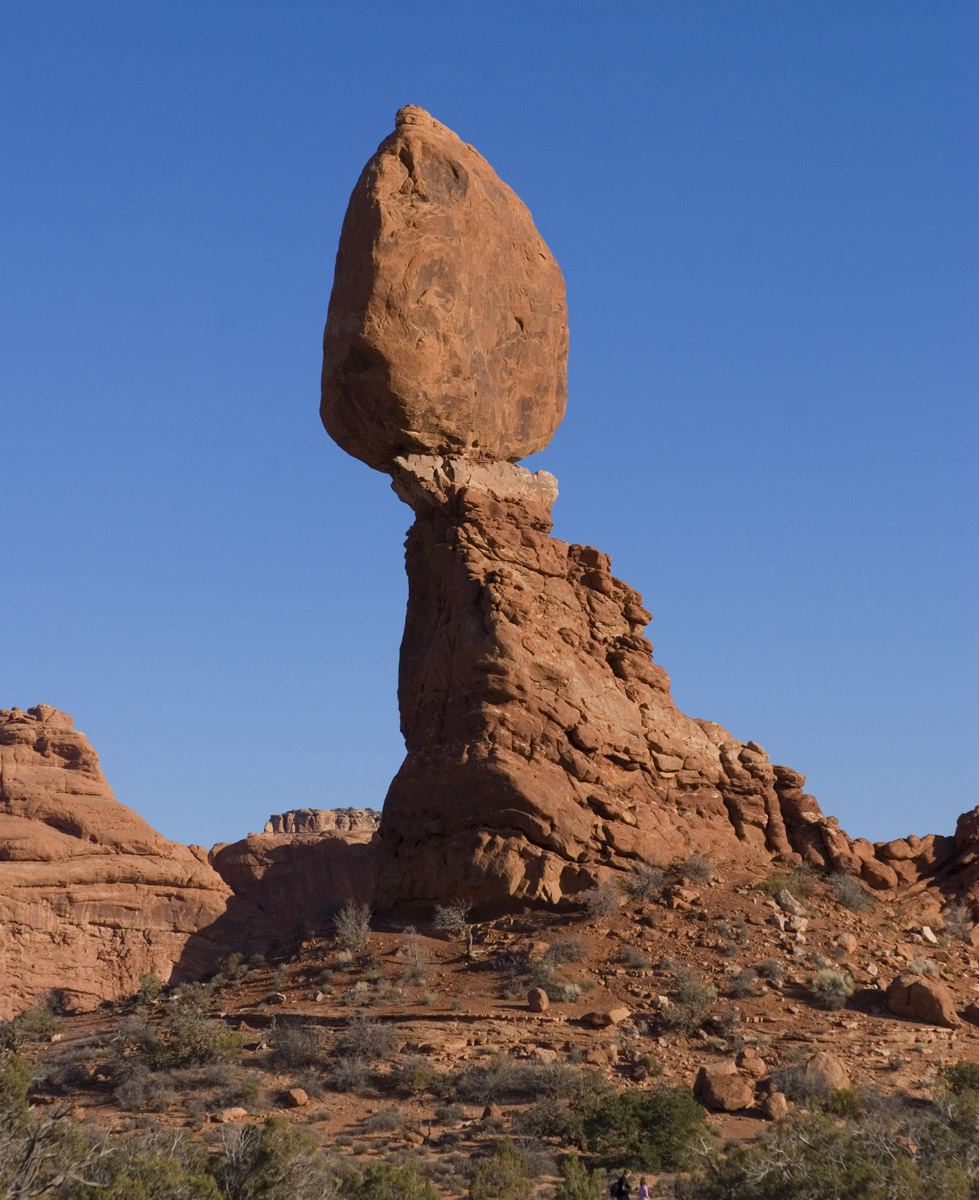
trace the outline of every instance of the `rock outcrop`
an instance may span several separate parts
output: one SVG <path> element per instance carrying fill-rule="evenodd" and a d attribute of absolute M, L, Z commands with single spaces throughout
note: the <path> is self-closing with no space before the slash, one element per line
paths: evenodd
<path fill-rule="evenodd" d="M 236 895 L 233 907 L 240 922 L 247 925 L 249 943 L 262 946 L 326 931 L 332 915 L 346 902 L 371 903 L 374 881 L 374 860 L 377 838 L 377 814 L 369 810 L 297 810 L 271 818 L 263 834 L 251 834 L 234 844 L 218 844 L 210 853 L 210 863 Z M 283 825 L 283 831 L 269 833 L 269 825 Z"/>
<path fill-rule="evenodd" d="M 153 971 L 165 980 L 196 977 L 210 968 L 224 949 L 206 931 L 226 910 L 230 890 L 208 864 L 205 850 L 168 841 L 114 798 L 86 736 L 74 729 L 71 717 L 45 704 L 26 710 L 0 710 L 0 1016 L 7 1017 L 57 988 L 68 1005 L 79 1010 L 95 1007 L 100 1001 L 137 990 L 139 974 Z"/>
<path fill-rule="evenodd" d="M 401 655 L 399 699 L 408 754 L 385 800 L 377 862 L 377 900 L 382 906 L 459 896 L 490 905 L 509 900 L 559 902 L 638 862 L 662 863 L 697 850 L 719 860 L 808 862 L 857 874 L 874 889 L 890 890 L 935 868 L 952 839 L 911 839 L 877 845 L 849 838 L 804 790 L 804 775 L 770 762 L 760 745 L 678 712 L 643 631 L 650 618 L 639 594 L 612 575 L 606 554 L 549 537 L 557 481 L 543 470 L 533 476 L 512 461 L 545 445 L 562 417 L 567 343 L 561 274 L 522 204 L 473 149 L 420 109 L 409 107 L 366 167 L 354 191 L 343 227 L 325 336 L 322 415 L 327 429 L 344 449 L 392 476 L 395 491 L 416 513 L 407 541 L 408 609 Z"/>
<path fill-rule="evenodd" d="M 358 831 L 375 832 L 379 826 L 380 814 L 372 809 L 343 808 L 339 809 L 294 809 L 282 814 L 273 814 L 265 824 L 264 833 L 272 834 L 313 833 L 339 831 Z"/>

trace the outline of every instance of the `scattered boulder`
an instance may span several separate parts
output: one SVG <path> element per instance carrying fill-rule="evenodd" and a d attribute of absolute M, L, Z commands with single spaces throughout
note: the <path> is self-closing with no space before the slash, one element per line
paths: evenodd
<path fill-rule="evenodd" d="M 707 1107 L 715 1111 L 734 1112 L 742 1110 L 752 1105 L 754 1101 L 754 1091 L 752 1086 L 741 1077 L 734 1061 L 715 1065 L 701 1066 L 694 1084 L 694 1094 Z"/>
<path fill-rule="evenodd" d="M 886 1005 L 890 1013 L 923 1022 L 951 1028 L 956 1027 L 959 1023 L 952 995 L 944 985 L 935 979 L 911 974 L 902 974 L 892 980 L 886 991 Z"/>
<path fill-rule="evenodd" d="M 604 1028 L 621 1023 L 629 1018 L 631 1014 L 629 1009 L 625 1007 L 616 1007 L 608 1009 L 590 1012 L 582 1019 L 594 1028 Z"/>
<path fill-rule="evenodd" d="M 299 1087 L 286 1090 L 285 1099 L 288 1106 L 296 1108 L 307 1106 L 309 1098 L 307 1092 L 303 1089 Z"/>
<path fill-rule="evenodd" d="M 530 989 L 527 994 L 527 1001 L 530 1011 L 538 1013 L 546 1012 L 549 1006 L 549 998 L 545 989 L 539 987 Z"/>
<path fill-rule="evenodd" d="M 765 1117 L 770 1120 L 780 1120 L 791 1112 L 792 1104 L 782 1092 L 772 1090 L 764 1099 L 762 1103 L 762 1111 Z"/>
<path fill-rule="evenodd" d="M 819 1051 L 807 1058 L 804 1069 L 806 1080 L 820 1091 L 824 1090 L 829 1091 L 850 1087 L 850 1077 L 845 1065 L 841 1059 L 829 1052 Z"/>

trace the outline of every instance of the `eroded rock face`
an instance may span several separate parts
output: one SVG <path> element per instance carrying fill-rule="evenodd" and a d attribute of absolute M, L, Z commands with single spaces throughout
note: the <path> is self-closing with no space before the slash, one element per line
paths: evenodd
<path fill-rule="evenodd" d="M 328 432 L 346 451 L 377 469 L 388 470 L 398 456 L 427 453 L 514 461 L 546 446 L 563 416 L 566 398 L 567 320 L 563 277 L 524 204 L 474 149 L 420 108 L 408 105 L 397 113 L 396 127 L 366 166 L 351 196 L 342 231 L 324 341 L 321 415 Z"/>
<path fill-rule="evenodd" d="M 263 829 L 266 834 L 301 833 L 312 833 L 334 831 L 360 831 L 375 832 L 379 825 L 380 814 L 372 809 L 345 808 L 341 809 L 294 809 L 282 814 L 273 814 Z"/>
<path fill-rule="evenodd" d="M 208 927 L 224 913 L 231 892 L 209 865 L 204 850 L 168 841 L 114 798 L 86 736 L 74 729 L 71 717 L 45 704 L 27 710 L 13 709 L 0 712 L 0 1018 L 36 1002 L 53 989 L 61 989 L 69 1005 L 81 1010 L 137 989 L 139 974 L 154 971 L 165 980 L 195 977 L 212 967 L 224 948 L 208 936 Z"/>
<path fill-rule="evenodd" d="M 247 927 L 248 945 L 259 946 L 325 931 L 332 915 L 347 901 L 370 904 L 373 890 L 376 823 L 353 828 L 337 826 L 316 831 L 252 834 L 236 843 L 215 846 L 209 858 L 216 871 L 235 893 L 234 908 L 241 924 Z"/>
<path fill-rule="evenodd" d="M 836 850 L 849 854 L 853 846 L 803 790 L 804 776 L 771 763 L 760 745 L 740 741 L 716 724 L 685 717 L 672 702 L 668 674 L 653 661 L 643 630 L 649 618 L 639 594 L 611 574 L 609 558 L 594 548 L 566 544 L 549 536 L 553 478 L 499 462 L 475 472 L 464 462 L 414 459 L 399 462 L 394 487 L 417 511 L 407 544 L 409 603 L 401 656 L 399 697 L 408 754 L 385 799 L 378 856 L 378 904 L 438 899 L 463 893 L 478 903 L 509 898 L 558 902 L 639 861 L 664 864 L 695 851 L 710 854 L 714 862 L 803 858 L 832 867 Z"/>
<path fill-rule="evenodd" d="M 395 491 L 416 513 L 406 546 L 409 600 L 401 654 L 399 696 L 407 756 L 385 800 L 377 852 L 375 901 L 381 906 L 464 897 L 486 907 L 512 902 L 561 902 L 640 862 L 663 864 L 697 851 L 738 864 L 805 861 L 858 875 L 872 888 L 889 891 L 938 871 L 955 848 L 951 838 L 902 839 L 881 845 L 849 838 L 804 790 L 805 776 L 771 762 L 760 745 L 739 740 L 717 724 L 684 716 L 672 703 L 668 675 L 652 658 L 641 595 L 612 575 L 606 554 L 549 537 L 557 483 L 546 471 L 531 475 L 513 461 L 547 444 L 564 411 L 567 336 L 562 277 L 521 203 L 478 154 L 419 108 L 406 108 L 357 183 L 344 223 L 324 343 L 322 416 L 327 429 L 345 450 L 391 475 Z"/>

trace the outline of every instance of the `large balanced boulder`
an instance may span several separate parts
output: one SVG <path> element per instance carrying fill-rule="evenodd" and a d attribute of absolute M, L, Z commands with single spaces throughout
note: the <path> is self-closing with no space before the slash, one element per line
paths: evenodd
<path fill-rule="evenodd" d="M 26 711 L 16 708 L 0 712 L 0 1018 L 40 1001 L 56 988 L 62 1001 L 79 1010 L 94 1008 L 100 1001 L 136 991 L 140 974 L 154 972 L 165 980 L 195 977 L 210 968 L 226 949 L 215 931 L 215 922 L 224 915 L 231 891 L 209 865 L 204 850 L 170 842 L 115 798 L 100 769 L 96 753 L 68 715 L 42 703 Z"/>
<path fill-rule="evenodd" d="M 343 225 L 324 339 L 321 418 L 330 434 L 346 451 L 377 469 L 388 470 L 397 457 L 413 454 L 449 455 L 514 461 L 546 446 L 562 418 L 566 400 L 567 319 L 563 276 L 524 204 L 477 151 L 419 107 L 408 106 L 397 112 L 396 127 L 365 167 L 351 197 Z"/>

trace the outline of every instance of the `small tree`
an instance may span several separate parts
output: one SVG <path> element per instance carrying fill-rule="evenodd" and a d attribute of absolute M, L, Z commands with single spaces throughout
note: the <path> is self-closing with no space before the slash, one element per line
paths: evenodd
<path fill-rule="evenodd" d="M 434 909 L 433 924 L 436 929 L 442 930 L 452 935 L 460 935 L 465 938 L 467 959 L 471 961 L 473 953 L 473 931 L 470 919 L 472 908 L 471 902 L 463 900 L 458 900 L 446 905 L 439 905 Z"/>
<path fill-rule="evenodd" d="M 656 1171 L 680 1171 L 690 1165 L 695 1145 L 709 1133 L 705 1113 L 686 1088 L 661 1088 L 650 1092 L 630 1090 L 607 1097 L 585 1119 L 584 1130 L 587 1149 L 602 1156 L 605 1161 Z"/>
<path fill-rule="evenodd" d="M 414 1165 L 402 1166 L 382 1162 L 372 1164 L 367 1167 L 361 1180 L 348 1194 L 362 1200 L 440 1200 L 439 1194 L 432 1185 L 422 1176 Z"/>
<path fill-rule="evenodd" d="M 334 917 L 334 927 L 338 941 L 343 948 L 356 955 L 361 955 L 366 951 L 369 944 L 371 931 L 370 925 L 372 913 L 368 905 L 351 902 L 346 903 Z"/>
<path fill-rule="evenodd" d="M 469 1200 L 531 1200 L 534 1191 L 526 1159 L 508 1140 L 497 1145 L 492 1154 L 481 1162 L 474 1173 L 468 1194 Z"/>
<path fill-rule="evenodd" d="M 562 1181 L 558 1186 L 554 1200 L 601 1200 L 602 1192 L 599 1172 L 589 1171 L 577 1154 L 570 1154 L 561 1164 Z"/>

